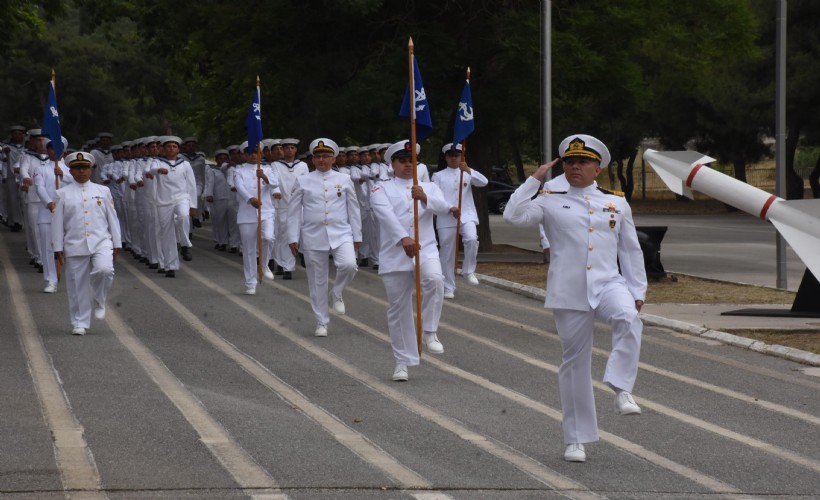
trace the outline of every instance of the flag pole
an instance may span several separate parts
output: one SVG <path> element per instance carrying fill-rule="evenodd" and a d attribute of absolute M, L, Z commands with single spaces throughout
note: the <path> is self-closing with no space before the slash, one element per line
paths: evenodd
<path fill-rule="evenodd" d="M 459 165 L 460 175 L 458 187 L 458 206 L 459 214 L 456 229 L 456 235 L 454 255 L 454 272 L 457 272 L 458 264 L 461 219 L 462 195 L 463 188 L 462 188 L 464 172 Z M 460 163 L 466 162 L 466 138 L 462 140 L 462 150 Z M 468 85 L 470 80 L 470 69 L 468 65 L 466 72 L 466 78 Z"/>
<path fill-rule="evenodd" d="M 258 281 L 261 282 L 263 278 L 263 262 L 262 249 L 263 245 L 262 240 L 262 207 L 261 184 L 261 178 L 258 176 L 261 171 L 261 147 L 259 142 L 256 146 L 257 164 L 257 199 L 259 203 L 259 207 L 257 210 L 257 241 Z M 257 99 L 260 105 L 260 116 L 261 113 L 260 77 L 257 75 L 256 83 Z"/>
<path fill-rule="evenodd" d="M 415 98 L 414 75 L 414 45 L 411 37 L 408 44 L 409 78 L 409 95 L 411 110 L 410 116 L 411 124 L 411 153 L 413 177 L 413 186 L 418 186 L 418 176 L 416 146 L 417 141 L 416 134 L 416 115 Z M 420 252 L 418 218 L 418 200 L 414 198 L 414 239 L 416 243 L 415 256 L 415 281 L 416 303 L 416 329 L 418 350 L 420 355 L 422 351 L 422 325 L 421 302 L 420 271 Z"/>
<path fill-rule="evenodd" d="M 55 258 L 56 262 L 56 271 L 58 283 L 61 281 L 61 277 L 62 265 L 63 263 L 61 258 Z M 55 188 L 58 190 L 60 189 L 59 177 L 56 172 L 59 168 L 58 161 L 60 160 L 56 157 L 54 161 L 55 173 Z M 54 93 L 56 101 L 56 72 L 52 67 L 51 78 L 51 83 Z"/>

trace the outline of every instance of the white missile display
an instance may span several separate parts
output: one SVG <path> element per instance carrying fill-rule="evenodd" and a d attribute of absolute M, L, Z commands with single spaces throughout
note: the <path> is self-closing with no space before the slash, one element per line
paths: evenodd
<path fill-rule="evenodd" d="M 644 158 L 673 193 L 693 199 L 693 190 L 702 193 L 731 206 L 772 223 L 816 278 L 820 278 L 820 199 L 798 200 L 785 200 L 704 165 L 717 160 L 695 151 L 657 151 L 649 149 L 644 152 Z"/>

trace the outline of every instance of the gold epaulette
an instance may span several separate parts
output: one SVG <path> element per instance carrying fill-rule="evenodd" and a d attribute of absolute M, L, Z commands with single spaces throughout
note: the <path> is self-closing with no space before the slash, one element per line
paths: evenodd
<path fill-rule="evenodd" d="M 598 187 L 598 190 L 604 193 L 621 197 L 625 197 L 625 193 L 622 191 L 613 191 Z"/>
<path fill-rule="evenodd" d="M 542 189 L 538 191 L 539 196 L 540 195 L 545 194 L 565 194 L 568 192 L 564 191 L 560 191 L 544 190 Z"/>

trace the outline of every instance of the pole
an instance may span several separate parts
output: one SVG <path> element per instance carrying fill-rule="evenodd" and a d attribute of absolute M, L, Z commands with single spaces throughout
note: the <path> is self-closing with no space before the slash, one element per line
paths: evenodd
<path fill-rule="evenodd" d="M 60 184 L 59 177 L 56 172 L 59 168 L 58 161 L 59 161 L 56 157 L 54 161 L 55 173 L 55 189 L 58 190 L 60 189 Z M 62 258 L 56 258 L 56 269 L 58 284 L 61 280 L 62 262 Z M 56 100 L 56 73 L 54 69 L 52 69 L 51 78 L 51 84 L 53 88 Z"/>
<path fill-rule="evenodd" d="M 416 118 L 415 97 L 414 74 L 414 45 L 411 37 L 408 44 L 409 78 L 409 94 L 411 110 L 411 153 L 413 177 L 413 186 L 418 186 L 418 179 L 416 145 Z M 416 321 L 417 346 L 420 356 L 422 351 L 422 325 L 421 302 L 420 271 L 420 252 L 418 218 L 418 200 L 414 198 L 414 239 L 416 243 L 415 260 Z"/>
<path fill-rule="evenodd" d="M 257 163 L 257 199 L 259 203 L 259 206 L 257 210 L 257 242 L 258 280 L 261 284 L 263 277 L 262 232 L 262 207 L 261 184 L 261 179 L 259 175 L 261 172 L 261 148 L 258 142 L 256 147 Z M 260 83 L 259 75 L 257 75 L 256 87 L 257 91 L 257 99 L 261 106 Z"/>
<path fill-rule="evenodd" d="M 460 234 L 461 216 L 463 183 L 464 171 L 460 169 L 460 174 L 458 188 L 458 206 L 459 214 L 456 229 L 456 235 L 454 257 L 454 271 L 457 273 L 459 248 Z M 466 162 L 466 137 L 462 142 L 461 163 Z M 468 65 L 466 72 L 466 79 L 469 84 L 470 78 L 470 69 Z"/>
<path fill-rule="evenodd" d="M 552 157 L 552 145 L 551 141 L 552 133 L 551 92 L 551 2 L 548 0 L 543 0 L 542 55 L 542 125 L 542 147 L 541 164 L 549 162 Z M 547 174 L 547 180 L 552 179 L 552 169 Z"/>
<path fill-rule="evenodd" d="M 783 199 L 787 198 L 786 188 L 785 155 L 786 123 L 785 109 L 786 101 L 786 38 L 786 30 L 787 4 L 786 0 L 778 0 L 777 4 L 776 49 L 776 131 L 775 135 L 776 141 L 776 194 Z M 776 267 L 777 271 L 776 286 L 782 289 L 787 289 L 787 256 L 785 240 L 779 232 L 776 232 Z"/>

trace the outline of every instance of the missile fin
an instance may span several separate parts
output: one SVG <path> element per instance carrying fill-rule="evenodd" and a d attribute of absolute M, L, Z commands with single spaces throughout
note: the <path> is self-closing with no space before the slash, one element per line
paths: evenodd
<path fill-rule="evenodd" d="M 820 198 L 810 200 L 779 200 L 778 204 L 784 207 L 769 215 L 769 219 L 803 262 L 816 277 L 820 276 L 820 235 Z"/>

